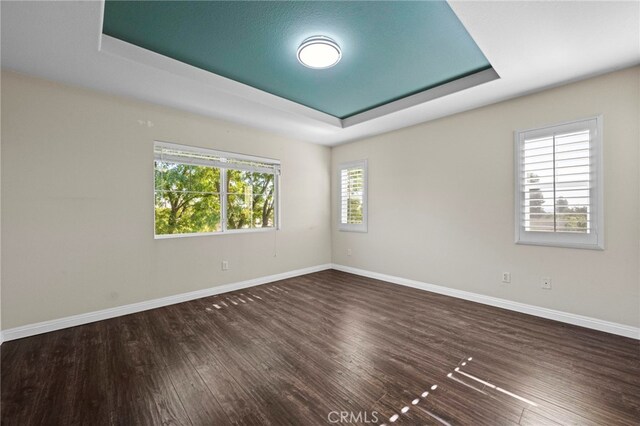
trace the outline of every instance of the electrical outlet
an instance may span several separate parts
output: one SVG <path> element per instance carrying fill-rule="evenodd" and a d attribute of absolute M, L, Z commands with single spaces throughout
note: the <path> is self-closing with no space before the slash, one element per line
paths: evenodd
<path fill-rule="evenodd" d="M 510 283 L 511 281 L 511 276 L 510 272 L 503 272 L 502 275 L 502 282 L 505 283 Z"/>
<path fill-rule="evenodd" d="M 229 266 L 228 261 L 224 260 L 222 262 L 221 268 L 224 272 L 225 271 L 229 269 Z"/>
<path fill-rule="evenodd" d="M 551 282 L 551 278 L 549 277 L 542 277 L 541 280 L 541 288 L 544 289 L 550 290 L 552 287 Z"/>
<path fill-rule="evenodd" d="M 347 250 L 347 256 L 351 256 L 352 254 L 352 249 L 350 248 L 348 249 Z"/>

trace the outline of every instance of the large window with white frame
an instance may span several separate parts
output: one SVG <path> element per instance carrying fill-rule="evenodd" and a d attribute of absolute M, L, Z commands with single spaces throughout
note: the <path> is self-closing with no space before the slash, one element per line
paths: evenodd
<path fill-rule="evenodd" d="M 155 234 L 157 238 L 271 230 L 278 229 L 279 207 L 278 202 L 280 162 L 277 160 L 162 142 L 154 142 L 155 193 Z"/>
<path fill-rule="evenodd" d="M 338 168 L 339 196 L 339 230 L 344 231 L 367 232 L 367 160 L 361 160 L 352 162 L 340 164 Z"/>
<path fill-rule="evenodd" d="M 516 172 L 515 217 L 517 243 L 552 246 L 597 249 L 604 249 L 604 236 L 602 154 L 602 116 L 591 118 L 515 133 Z"/>

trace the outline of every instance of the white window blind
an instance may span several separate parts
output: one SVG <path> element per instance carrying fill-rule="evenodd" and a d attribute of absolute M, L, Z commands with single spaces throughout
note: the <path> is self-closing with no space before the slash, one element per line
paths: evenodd
<path fill-rule="evenodd" d="M 530 244 L 565 246 L 581 248 L 603 248 L 602 223 L 601 129 L 601 117 L 597 117 L 538 129 L 516 132 L 516 242 Z"/>
<path fill-rule="evenodd" d="M 354 162 L 341 164 L 339 168 L 339 229 L 345 231 L 367 232 L 367 164 L 366 160 L 362 160 Z"/>
<path fill-rule="evenodd" d="M 212 150 L 162 142 L 156 142 L 154 145 L 154 157 L 156 161 L 212 167 L 267 173 L 279 173 L 280 169 L 280 161 L 278 160 Z"/>

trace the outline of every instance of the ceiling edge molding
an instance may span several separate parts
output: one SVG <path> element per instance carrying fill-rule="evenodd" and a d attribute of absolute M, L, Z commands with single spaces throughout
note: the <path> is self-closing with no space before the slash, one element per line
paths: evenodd
<path fill-rule="evenodd" d="M 454 93 L 489 82 L 501 78 L 493 68 L 489 68 L 484 70 L 449 82 L 399 99 L 352 116 L 346 118 L 342 120 L 342 127 L 345 128 L 371 120 L 415 106 Z"/>
<path fill-rule="evenodd" d="M 341 119 L 314 109 L 236 81 L 179 61 L 107 35 L 101 33 L 99 45 L 99 49 L 101 53 L 114 55 L 185 78 L 209 85 L 216 90 L 292 114 L 300 115 L 313 120 L 339 128 L 344 128 L 359 124 L 424 103 L 466 89 L 501 78 L 493 67 L 382 105 L 346 118 Z"/>
<path fill-rule="evenodd" d="M 338 128 L 342 128 L 342 121 L 338 118 L 247 85 L 221 76 L 143 48 L 104 34 L 101 34 L 100 52 L 117 56 L 185 78 L 190 79 L 208 85 L 216 90 L 273 108 L 293 114 L 303 116 Z"/>

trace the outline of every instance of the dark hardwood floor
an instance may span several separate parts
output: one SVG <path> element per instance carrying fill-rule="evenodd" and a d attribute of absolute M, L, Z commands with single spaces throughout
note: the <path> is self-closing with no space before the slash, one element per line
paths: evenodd
<path fill-rule="evenodd" d="M 1 346 L 1 425 L 313 425 L 317 424 L 456 425 L 636 425 L 640 423 L 640 342 L 638 341 L 330 270 L 248 289 L 5 343 Z"/>

